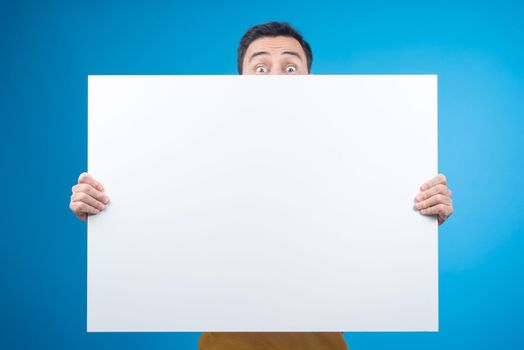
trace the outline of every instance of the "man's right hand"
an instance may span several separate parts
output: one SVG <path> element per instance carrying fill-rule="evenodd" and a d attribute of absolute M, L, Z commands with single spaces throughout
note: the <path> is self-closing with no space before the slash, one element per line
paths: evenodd
<path fill-rule="evenodd" d="M 104 192 L 104 188 L 101 183 L 100 183 L 87 173 L 82 173 L 78 179 L 78 183 L 72 187 L 72 192 L 70 204 L 70 208 L 75 215 L 81 220 L 85 222 L 88 214 L 96 214 L 105 209 L 107 204 L 109 201 L 109 197 Z"/>

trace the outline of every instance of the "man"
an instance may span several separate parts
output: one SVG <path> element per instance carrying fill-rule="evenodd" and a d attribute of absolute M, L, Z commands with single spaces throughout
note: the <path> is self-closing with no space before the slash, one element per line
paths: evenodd
<path fill-rule="evenodd" d="M 310 74 L 312 61 L 312 52 L 310 46 L 296 30 L 287 23 L 270 22 L 250 28 L 241 39 L 238 51 L 237 61 L 239 74 Z M 199 340 L 199 349 L 208 350 L 240 349 L 245 350 L 273 349 L 277 350 L 290 349 L 339 350 L 348 349 L 341 332 L 210 332 L 202 334 Z M 443 223 L 453 212 L 451 192 L 447 186 L 446 178 L 440 174 L 425 183 L 420 188 L 420 192 L 415 198 L 415 208 L 425 215 L 437 215 L 439 224 Z M 70 208 L 81 220 L 86 221 L 89 214 L 96 214 L 105 209 L 109 201 L 108 197 L 104 192 L 104 187 L 89 174 L 84 173 L 79 176 L 78 183 L 72 189 Z"/>

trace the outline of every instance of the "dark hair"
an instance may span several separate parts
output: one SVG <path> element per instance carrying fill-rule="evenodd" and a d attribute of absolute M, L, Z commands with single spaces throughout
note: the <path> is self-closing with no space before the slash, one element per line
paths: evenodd
<path fill-rule="evenodd" d="M 282 22 L 270 22 L 254 26 L 247 30 L 241 39 L 237 52 L 237 65 L 239 74 L 244 73 L 242 68 L 245 55 L 250 44 L 257 39 L 265 37 L 275 37 L 280 36 L 291 37 L 295 39 L 299 42 L 305 53 L 307 61 L 308 74 L 311 70 L 313 56 L 310 45 L 305 41 L 300 33 L 288 23 Z"/>

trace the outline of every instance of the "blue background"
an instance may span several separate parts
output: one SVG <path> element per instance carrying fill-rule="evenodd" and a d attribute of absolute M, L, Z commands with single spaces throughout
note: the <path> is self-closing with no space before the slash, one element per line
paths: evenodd
<path fill-rule="evenodd" d="M 87 74 L 236 74 L 236 48 L 241 35 L 249 26 L 271 20 L 289 21 L 301 30 L 314 50 L 313 74 L 435 73 L 439 75 L 439 170 L 447 175 L 454 194 L 455 215 L 440 228 L 440 333 L 355 333 L 345 334 L 351 349 L 524 349 L 523 329 L 524 167 L 524 20 L 524 7 L 516 1 L 468 1 L 358 2 L 340 1 L 265 2 L 113 1 L 0 1 L 0 232 L 0 348 L 5 349 L 107 349 L 196 349 L 199 333 L 86 333 L 86 227 L 68 209 L 70 189 L 87 165 Z"/>

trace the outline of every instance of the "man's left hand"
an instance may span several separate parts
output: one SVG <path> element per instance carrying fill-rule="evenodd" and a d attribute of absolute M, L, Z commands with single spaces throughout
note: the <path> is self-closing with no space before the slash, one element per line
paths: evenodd
<path fill-rule="evenodd" d="M 446 178 L 443 174 L 439 174 L 425 183 L 420 188 L 420 193 L 415 198 L 415 209 L 424 215 L 438 215 L 438 221 L 439 225 L 446 221 L 453 212 L 453 208 L 451 196 L 452 192 L 448 187 Z"/>

